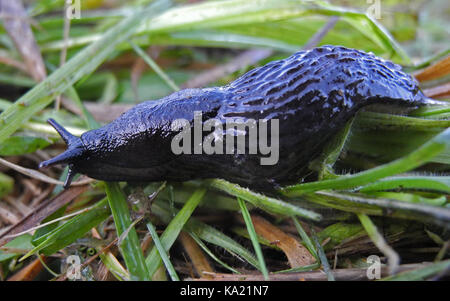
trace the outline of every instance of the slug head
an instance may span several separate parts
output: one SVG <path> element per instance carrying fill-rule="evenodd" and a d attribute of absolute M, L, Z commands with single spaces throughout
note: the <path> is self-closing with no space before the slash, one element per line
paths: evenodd
<path fill-rule="evenodd" d="M 53 119 L 49 119 L 48 123 L 53 126 L 58 133 L 68 146 L 67 150 L 55 157 L 49 160 L 40 163 L 38 168 L 42 168 L 54 165 L 61 164 L 69 164 L 69 169 L 68 174 L 64 184 L 64 188 L 68 187 L 76 173 L 76 171 L 74 168 L 74 164 L 80 160 L 86 155 L 86 151 L 84 146 L 80 138 L 72 135 L 65 129 Z"/>

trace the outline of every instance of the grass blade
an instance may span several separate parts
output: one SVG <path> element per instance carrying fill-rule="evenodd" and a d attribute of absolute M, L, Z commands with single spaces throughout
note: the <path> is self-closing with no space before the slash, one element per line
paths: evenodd
<path fill-rule="evenodd" d="M 239 198 L 237 198 L 241 211 L 244 220 L 247 227 L 248 232 L 254 248 L 256 255 L 258 259 L 260 269 L 263 275 L 265 280 L 269 280 L 269 275 L 262 252 L 255 229 L 250 216 L 248 209 L 247 209 L 243 200 Z"/>
<path fill-rule="evenodd" d="M 118 238 L 126 231 L 129 231 L 127 236 L 123 238 L 123 242 L 119 246 L 132 280 L 149 280 L 148 273 L 143 254 L 140 246 L 140 242 L 137 234 L 134 228 L 129 229 L 132 223 L 130 214 L 125 197 L 118 183 L 106 183 L 106 192 L 116 228 Z"/>
<path fill-rule="evenodd" d="M 191 232 L 189 232 L 189 234 L 195 241 L 205 252 L 206 253 L 218 263 L 224 267 L 234 273 L 239 274 L 240 272 L 234 269 L 225 263 L 216 256 L 211 251 L 201 240 L 195 233 Z"/>
<path fill-rule="evenodd" d="M 120 281 L 126 280 L 130 280 L 130 276 L 128 272 L 120 263 L 117 259 L 111 252 L 109 252 L 105 253 L 99 254 L 99 258 L 100 257 L 102 262 L 107 268 L 114 276 L 114 277 Z M 101 250 L 96 250 L 99 251 Z"/>
<path fill-rule="evenodd" d="M 300 216 L 309 219 L 316 220 L 320 220 L 321 216 L 316 213 L 299 207 L 264 195 L 257 193 L 245 188 L 243 188 L 236 184 L 231 183 L 221 179 L 216 179 L 211 181 L 211 186 L 218 189 L 226 192 L 231 195 L 241 198 L 256 206 L 268 211 L 288 216 Z"/>
<path fill-rule="evenodd" d="M 170 276 L 173 281 L 178 281 L 180 280 L 169 258 L 167 253 L 162 244 L 159 238 L 153 225 L 149 222 L 148 221 L 147 226 L 147 227 L 149 231 L 159 255 L 162 259 Z"/>
<path fill-rule="evenodd" d="M 130 42 L 130 44 L 138 55 L 160 76 L 168 86 L 172 88 L 175 91 L 179 91 L 180 89 L 170 77 L 157 65 L 155 61 L 142 50 L 139 46 L 132 42 Z"/>
<path fill-rule="evenodd" d="M 216 229 L 193 218 L 192 218 L 187 221 L 184 230 L 191 234 L 193 234 L 200 239 L 204 241 L 223 248 L 233 255 L 243 259 L 256 268 L 259 268 L 257 260 L 248 250 L 232 239 L 223 233 Z M 152 208 L 152 212 L 160 218 L 166 223 L 169 223 L 172 219 L 172 214 L 166 202 L 162 203 L 158 201 Z"/>
<path fill-rule="evenodd" d="M 37 239 L 32 243 L 39 244 L 19 260 L 23 260 L 35 253 L 40 252 L 46 255 L 50 255 L 69 245 L 78 239 L 85 235 L 85 233 L 106 219 L 110 214 L 109 209 L 105 207 L 106 203 L 106 199 L 99 202 L 88 211 L 78 215 L 69 220 L 65 223 Z"/>
<path fill-rule="evenodd" d="M 328 281 L 335 281 L 335 279 L 330 266 L 323 248 L 318 239 L 318 238 L 313 229 L 312 230 L 312 235 L 317 251 L 318 258 L 319 258 L 325 273 L 326 273 Z"/>
<path fill-rule="evenodd" d="M 296 228 L 300 235 L 300 236 L 305 244 L 306 247 L 311 254 L 315 257 L 318 262 L 319 260 L 317 253 L 317 252 L 312 241 L 304 230 L 300 223 L 298 222 L 297 218 L 293 217 L 292 218 L 292 219 Z"/>
<path fill-rule="evenodd" d="M 408 130 L 435 131 L 440 128 L 444 129 L 450 127 L 450 120 L 438 120 L 418 118 L 416 117 L 401 116 L 389 114 L 373 112 L 360 112 L 355 120 L 355 127 L 359 128 L 380 129 L 395 129 Z M 450 110 L 450 106 L 446 108 Z"/>
<path fill-rule="evenodd" d="M 183 207 L 177 214 L 170 222 L 161 236 L 161 244 L 167 252 L 171 247 L 175 241 L 181 231 L 195 209 L 203 198 L 204 194 L 206 193 L 206 189 L 199 189 L 194 192 L 190 198 Z M 145 262 L 147 266 L 150 276 L 153 276 L 159 267 L 161 263 L 161 258 L 158 253 L 156 248 L 154 247 L 146 258 Z"/>

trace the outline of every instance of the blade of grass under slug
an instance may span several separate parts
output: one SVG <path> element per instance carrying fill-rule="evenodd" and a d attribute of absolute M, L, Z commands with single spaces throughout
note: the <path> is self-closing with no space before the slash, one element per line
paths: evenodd
<path fill-rule="evenodd" d="M 0 198 L 8 194 L 12 191 L 14 185 L 14 181 L 13 178 L 9 177 L 9 176 L 2 173 L 0 173 Z"/>
<path fill-rule="evenodd" d="M 128 272 L 120 263 L 117 259 L 112 253 L 108 251 L 108 252 L 100 254 L 99 255 L 100 258 L 102 262 L 108 270 L 117 280 L 122 281 L 126 281 L 130 280 L 130 276 Z M 102 250 L 97 250 L 98 252 Z"/>
<path fill-rule="evenodd" d="M 340 155 L 349 137 L 354 119 L 346 124 L 344 128 L 339 131 L 327 144 L 319 157 L 309 164 L 310 168 L 317 171 L 319 180 L 329 179 L 338 177 L 334 172 L 333 167 Z"/>
<path fill-rule="evenodd" d="M 257 193 L 245 188 L 240 187 L 240 186 L 221 179 L 215 179 L 210 182 L 211 186 L 218 189 L 226 192 L 231 195 L 241 198 L 246 201 L 262 209 L 275 213 L 281 214 L 287 216 L 300 216 L 309 219 L 316 220 L 316 221 L 321 219 L 321 215 L 312 211 L 307 210 L 291 204 Z"/>
<path fill-rule="evenodd" d="M 431 140 L 442 132 L 442 128 L 436 128 L 428 131 L 417 131 L 397 129 L 360 130 L 355 128 L 351 137 L 347 145 L 347 151 L 348 157 L 343 157 L 341 163 L 361 169 L 368 169 L 381 164 L 386 164 L 398 159 L 405 157 Z M 450 164 L 450 148 L 447 149 L 430 159 L 427 163 L 437 163 Z"/>
<path fill-rule="evenodd" d="M 129 231 L 127 236 L 123 238 L 123 242 L 119 246 L 122 255 L 125 261 L 128 271 L 130 274 L 131 280 L 150 280 L 143 253 L 141 248 L 139 239 L 136 231 L 133 227 L 130 229 L 132 223 L 130 213 L 127 204 L 126 198 L 121 189 L 118 183 L 105 183 L 105 188 L 111 210 L 116 228 L 117 236 L 120 237 L 125 231 Z"/>
<path fill-rule="evenodd" d="M 450 101 L 448 105 L 439 106 L 435 106 L 423 107 L 416 110 L 415 110 L 409 114 L 410 116 L 421 117 L 431 117 L 437 115 L 445 114 L 450 113 Z"/>
<path fill-rule="evenodd" d="M 254 226 L 252 222 L 250 214 L 247 208 L 246 207 L 244 202 L 241 198 L 237 198 L 237 200 L 241 209 L 241 212 L 245 223 L 256 254 L 258 259 L 260 269 L 263 275 L 265 280 L 269 280 L 269 275 L 262 251 L 258 239 Z"/>
<path fill-rule="evenodd" d="M 184 230 L 190 233 L 196 234 L 198 238 L 204 241 L 224 249 L 231 254 L 242 261 L 246 261 L 253 266 L 258 269 L 258 262 L 254 256 L 245 248 L 225 234 L 215 228 L 201 222 L 192 217 L 186 223 Z M 168 223 L 173 219 L 172 211 L 167 202 L 163 202 L 156 200 L 152 208 L 152 213 L 159 217 L 163 222 Z"/>
<path fill-rule="evenodd" d="M 162 259 L 170 276 L 173 281 L 178 281 L 180 280 L 169 258 L 169 257 L 160 240 L 153 225 L 149 221 L 147 224 L 147 229 L 148 229 L 159 254 L 159 255 Z"/>
<path fill-rule="evenodd" d="M 191 219 L 186 225 L 186 230 L 189 232 L 195 233 L 198 237 L 204 241 L 215 245 L 224 249 L 231 254 L 242 261 L 245 261 L 253 266 L 257 269 L 259 269 L 259 264 L 257 260 L 252 253 L 231 238 L 220 231 L 214 228 L 195 219 Z"/>
<path fill-rule="evenodd" d="M 35 86 L 13 104 L 0 114 L 0 142 L 7 138 L 12 134 L 27 120 L 50 104 L 56 94 L 62 93 L 69 87 L 84 76 L 90 74 L 114 52 L 117 45 L 124 41 L 132 35 L 143 20 L 147 20 L 163 11 L 169 7 L 170 1 L 160 0 L 124 19 L 105 33 L 99 39 L 80 51 L 65 64 L 59 68 L 44 80 Z"/>
<path fill-rule="evenodd" d="M 225 268 L 236 274 L 240 274 L 240 272 L 234 269 L 222 261 L 216 256 L 211 251 L 201 240 L 194 232 L 190 231 L 188 233 L 203 250 L 206 253 L 218 263 L 224 267 Z"/>
<path fill-rule="evenodd" d="M 319 260 L 318 255 L 313 243 L 310 238 L 304 230 L 297 218 L 293 217 L 292 218 L 292 219 L 296 228 L 299 233 L 300 236 L 305 244 L 306 247 L 311 254 L 315 257 L 318 262 Z"/>
<path fill-rule="evenodd" d="M 448 194 L 450 194 L 450 176 L 441 176 L 412 175 L 408 176 L 389 177 L 364 186 L 358 191 L 363 192 L 379 191 L 388 190 L 399 190 L 397 189 L 406 190 L 423 190 L 441 192 Z"/>
<path fill-rule="evenodd" d="M 136 53 L 156 72 L 167 85 L 175 91 L 179 91 L 180 89 L 170 77 L 159 67 L 153 59 L 149 56 L 137 45 L 131 41 L 129 43 L 133 48 Z"/>
<path fill-rule="evenodd" d="M 299 184 L 283 188 L 279 191 L 284 195 L 288 197 L 295 197 L 310 192 L 327 189 L 348 189 L 358 187 L 375 181 L 383 178 L 408 171 L 420 166 L 441 153 L 450 147 L 450 127 L 448 129 L 442 132 L 416 150 L 406 156 L 389 163 L 361 172 L 349 176 L 345 175 L 335 179 Z"/>
<path fill-rule="evenodd" d="M 380 129 L 391 129 L 418 130 L 424 131 L 429 130 L 436 131 L 436 128 L 446 128 L 450 127 L 450 120 L 440 120 L 426 119 L 414 117 L 401 116 L 383 113 L 365 111 L 357 114 L 357 118 L 355 120 L 355 126 L 359 128 Z"/>
<path fill-rule="evenodd" d="M 369 237 L 375 245 L 388 259 L 389 272 L 391 275 L 396 273 L 398 269 L 400 262 L 400 258 L 398 254 L 389 246 L 383 236 L 379 232 L 376 226 L 368 216 L 364 214 L 357 214 L 360 221 L 367 233 Z"/>
<path fill-rule="evenodd" d="M 202 188 L 196 190 L 189 199 L 183 207 L 170 222 L 161 236 L 161 242 L 164 249 L 168 251 L 173 244 L 186 223 L 189 219 L 192 213 L 198 205 L 203 198 L 204 194 L 206 193 L 206 189 Z M 148 276 L 152 277 L 159 267 L 161 263 L 161 258 L 157 251 L 157 247 L 153 247 L 149 254 L 145 260 L 146 265 L 149 273 Z"/>
<path fill-rule="evenodd" d="M 317 250 L 317 254 L 325 273 L 326 273 L 328 281 L 335 281 L 335 279 L 330 266 L 323 248 L 319 241 L 319 240 L 314 230 L 311 227 L 312 237 L 313 239 Z"/>

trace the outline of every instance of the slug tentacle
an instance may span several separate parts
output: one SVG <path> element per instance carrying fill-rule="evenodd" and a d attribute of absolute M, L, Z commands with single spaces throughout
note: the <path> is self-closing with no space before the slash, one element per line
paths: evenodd
<path fill-rule="evenodd" d="M 56 164 L 69 164 L 69 173 L 64 187 L 69 185 L 76 172 L 101 180 L 114 181 L 186 181 L 194 179 L 221 178 L 259 191 L 272 190 L 275 185 L 283 186 L 314 179 L 308 164 L 320 155 L 330 139 L 351 120 L 360 109 L 370 106 L 388 105 L 390 111 L 394 106 L 409 109 L 425 105 L 438 105 L 442 103 L 426 98 L 416 81 L 397 65 L 368 53 L 339 46 L 323 46 L 311 50 L 298 52 L 285 59 L 273 62 L 250 71 L 226 86 L 201 89 L 185 89 L 156 101 L 147 101 L 136 106 L 112 122 L 98 129 L 86 132 L 80 137 L 73 136 L 53 120 L 48 120 L 68 145 L 68 149 L 57 157 L 41 163 L 40 167 Z M 225 153 L 220 143 L 235 140 L 245 141 L 243 148 L 235 147 Z M 237 121 L 250 126 L 242 130 L 222 128 L 228 122 L 232 123 Z M 190 133 L 183 136 L 183 147 L 175 140 L 186 130 Z M 252 137 L 250 127 L 258 122 L 257 135 Z M 201 124 L 200 134 L 196 136 L 196 124 Z M 262 164 L 262 159 L 272 159 L 270 164 Z M 261 125 L 265 125 L 265 135 L 260 133 Z M 209 141 L 208 153 L 204 148 L 207 143 L 201 145 Z M 231 133 L 231 139 L 227 138 L 227 133 Z M 189 145 L 185 148 L 184 143 L 189 141 Z M 270 131 L 266 121 L 270 121 Z M 256 152 L 257 145 L 260 152 Z"/>
<path fill-rule="evenodd" d="M 74 142 L 80 139 L 67 131 L 64 127 L 57 123 L 54 119 L 50 118 L 47 122 L 54 127 L 66 144 L 70 145 L 76 143 Z"/>
<path fill-rule="evenodd" d="M 77 173 L 75 169 L 74 168 L 73 164 L 69 164 L 68 173 L 63 185 L 64 188 L 68 188 L 70 185 L 74 177 Z"/>
<path fill-rule="evenodd" d="M 71 134 L 63 127 L 54 120 L 49 118 L 48 123 L 52 125 L 62 138 L 68 146 L 67 150 L 55 157 L 49 160 L 40 163 L 39 168 L 47 167 L 52 165 L 61 164 L 69 164 L 71 165 L 75 163 L 86 155 L 86 152 L 83 144 L 80 138 L 75 136 Z M 65 181 L 70 185 L 70 181 Z"/>

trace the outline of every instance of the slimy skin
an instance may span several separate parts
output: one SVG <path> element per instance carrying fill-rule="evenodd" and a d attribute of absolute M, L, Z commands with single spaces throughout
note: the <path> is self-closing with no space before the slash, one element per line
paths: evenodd
<path fill-rule="evenodd" d="M 308 168 L 308 163 L 319 156 L 327 142 L 361 109 L 370 105 L 378 104 L 409 107 L 413 108 L 427 104 L 428 100 L 419 89 L 417 82 L 397 65 L 365 52 L 338 46 L 325 46 L 306 51 L 300 51 L 285 59 L 273 62 L 250 71 L 226 86 L 201 89 L 185 89 L 158 100 L 146 101 L 134 107 L 112 122 L 100 128 L 86 132 L 79 137 L 73 136 L 53 120 L 49 121 L 57 130 L 68 145 L 68 149 L 57 157 L 41 163 L 40 168 L 56 164 L 69 164 L 70 172 L 64 187 L 69 185 L 74 173 L 80 173 L 96 179 L 110 181 L 185 181 L 194 179 L 221 178 L 257 190 L 269 190 L 275 186 L 283 186 L 297 183 L 311 172 Z M 183 118 L 194 125 L 194 111 L 202 111 L 202 123 L 213 117 L 223 123 L 239 118 L 243 121 L 252 120 L 279 120 L 279 157 L 277 163 L 272 165 L 261 165 L 261 159 L 267 155 L 246 153 L 220 154 L 175 154 L 171 148 L 171 142 L 179 132 L 172 129 L 172 121 Z"/>

